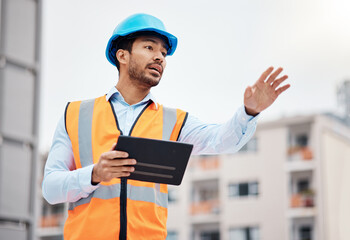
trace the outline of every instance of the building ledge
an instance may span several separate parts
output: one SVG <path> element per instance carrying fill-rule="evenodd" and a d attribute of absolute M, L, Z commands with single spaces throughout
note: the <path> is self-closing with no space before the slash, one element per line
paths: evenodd
<path fill-rule="evenodd" d="M 307 171 L 314 170 L 315 168 L 315 161 L 313 160 L 307 160 L 309 161 L 301 160 L 296 160 L 292 161 L 288 161 L 285 165 L 285 170 L 288 172 L 292 172 Z"/>
<path fill-rule="evenodd" d="M 220 218 L 218 214 L 203 214 L 199 215 L 191 216 L 191 223 L 194 224 L 199 224 L 214 223 L 218 223 L 220 220 Z"/>
<path fill-rule="evenodd" d="M 299 218 L 308 217 L 312 217 L 316 216 L 316 208 L 314 207 L 305 207 L 303 208 L 291 208 L 287 210 L 287 217 L 290 218 Z"/>
<path fill-rule="evenodd" d="M 37 236 L 42 237 L 55 236 L 59 236 L 63 235 L 63 227 L 46 227 L 44 228 L 38 228 L 37 231 Z"/>

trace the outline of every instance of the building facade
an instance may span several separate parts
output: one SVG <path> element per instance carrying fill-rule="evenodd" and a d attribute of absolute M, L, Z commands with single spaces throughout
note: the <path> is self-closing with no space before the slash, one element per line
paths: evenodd
<path fill-rule="evenodd" d="M 38 132 L 40 72 L 39 63 L 39 51 L 41 18 L 41 0 L 0 0 L 0 239 L 16 239 L 20 240 L 35 239 L 36 224 L 37 186 Z"/>
<path fill-rule="evenodd" d="M 350 191 L 348 187 L 350 183 L 350 146 L 350 128 L 331 116 L 319 115 L 304 117 L 297 117 L 259 124 L 254 138 L 237 153 L 233 155 L 192 157 L 191 161 L 184 180 L 180 187 L 169 186 L 169 193 L 168 240 L 182 239 L 205 240 L 214 240 L 218 239 L 231 240 L 350 240 L 350 231 L 347 226 L 350 221 Z"/>

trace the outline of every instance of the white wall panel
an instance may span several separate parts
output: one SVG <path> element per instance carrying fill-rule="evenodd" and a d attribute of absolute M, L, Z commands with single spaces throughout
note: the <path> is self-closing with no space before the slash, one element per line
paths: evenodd
<path fill-rule="evenodd" d="M 0 148 L 0 160 L 1 158 L 0 167 L 0 214 L 3 214 L 7 216 L 12 216 L 24 218 L 28 218 L 29 214 L 31 175 L 31 164 L 32 152 L 29 146 L 21 144 L 4 141 L 4 142 Z"/>
<path fill-rule="evenodd" d="M 11 0 L 9 1 L 5 1 L 5 17 L 3 33 L 4 35 L 4 54 L 13 59 L 18 60 L 25 63 L 30 64 L 35 64 L 35 52 L 36 30 L 36 2 L 31 0 Z"/>
<path fill-rule="evenodd" d="M 33 135 L 34 99 L 34 82 L 34 77 L 32 73 L 24 69 L 19 68 L 9 65 L 7 65 L 3 71 L 3 100 L 2 104 L 3 114 L 2 133 L 7 134 L 29 138 Z"/>

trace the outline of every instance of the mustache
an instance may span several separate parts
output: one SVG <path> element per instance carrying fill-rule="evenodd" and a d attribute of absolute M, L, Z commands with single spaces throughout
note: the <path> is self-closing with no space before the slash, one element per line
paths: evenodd
<path fill-rule="evenodd" d="M 153 65 L 158 65 L 160 67 L 161 71 L 161 73 L 162 73 L 164 69 L 163 70 L 163 66 L 159 63 L 155 62 L 151 63 L 150 63 L 146 65 L 146 69 L 147 68 Z"/>

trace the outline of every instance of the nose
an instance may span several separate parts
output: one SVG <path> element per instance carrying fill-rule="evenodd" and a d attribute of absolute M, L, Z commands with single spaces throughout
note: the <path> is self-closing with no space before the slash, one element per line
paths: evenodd
<path fill-rule="evenodd" d="M 156 51 L 155 56 L 154 54 L 154 59 L 155 61 L 163 63 L 165 60 L 165 55 L 164 57 L 161 51 Z"/>

